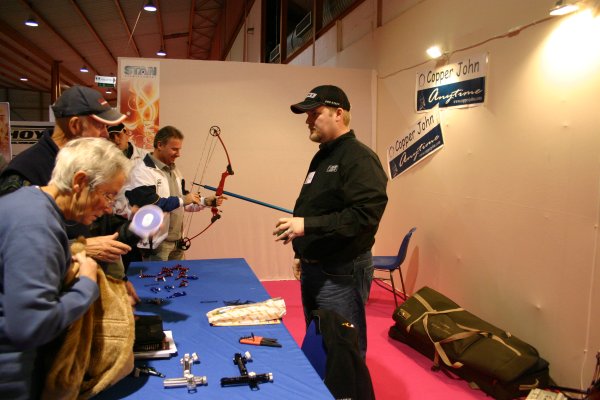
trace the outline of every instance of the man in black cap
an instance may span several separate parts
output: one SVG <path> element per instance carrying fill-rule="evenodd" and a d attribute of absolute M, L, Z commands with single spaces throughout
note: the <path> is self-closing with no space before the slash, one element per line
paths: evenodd
<path fill-rule="evenodd" d="M 367 347 L 365 307 L 373 275 L 373 268 L 371 250 L 379 224 L 387 203 L 386 187 L 387 178 L 377 154 L 358 140 L 350 127 L 350 103 L 345 93 L 337 86 L 325 85 L 312 89 L 303 101 L 291 106 L 292 112 L 299 114 L 306 113 L 310 140 L 319 144 L 319 150 L 312 159 L 302 188 L 294 208 L 294 217 L 278 219 L 274 233 L 285 244 L 292 242 L 296 258 L 295 267 L 300 269 L 303 307 L 307 326 L 310 322 L 311 310 L 323 309 L 335 311 L 354 325 L 358 332 L 360 350 L 365 357 Z"/>
<path fill-rule="evenodd" d="M 147 150 L 138 147 L 129 141 L 132 133 L 123 123 L 108 127 L 109 140 L 113 142 L 124 154 L 124 155 L 134 163 L 141 162 L 148 152 Z M 125 185 L 122 190 L 115 197 L 113 208 L 114 215 L 112 217 L 113 221 L 118 221 L 120 217 L 126 220 L 131 219 L 136 208 L 132 209 L 125 195 Z M 137 240 L 131 244 L 131 250 L 126 254 L 122 255 L 122 272 L 126 275 L 130 262 L 142 261 L 142 257 L 137 246 Z M 127 286 L 133 294 L 135 288 Z"/>
<path fill-rule="evenodd" d="M 120 123 L 127 117 L 113 108 L 109 104 L 98 91 L 87 87 L 79 86 L 74 86 L 64 91 L 52 107 L 56 121 L 53 131 L 46 131 L 37 143 L 15 157 L 9 164 L 0 176 L 0 195 L 11 192 L 22 186 L 36 185 L 43 186 L 49 182 L 58 151 L 69 141 L 81 137 L 101 137 L 108 138 L 107 125 L 115 125 Z M 120 256 L 130 250 L 130 246 L 117 240 L 118 234 L 108 235 L 88 238 L 86 249 L 87 254 L 99 261 L 113 262 L 119 260 Z M 89 236 L 87 231 L 81 225 L 69 227 L 69 237 L 74 238 L 80 235 Z"/>
<path fill-rule="evenodd" d="M 108 128 L 109 139 L 124 153 L 124 155 L 132 161 L 136 162 L 144 158 L 149 151 L 138 147 L 129 141 L 131 137 L 132 133 L 123 123 L 119 123 L 121 124 L 110 126 Z"/>

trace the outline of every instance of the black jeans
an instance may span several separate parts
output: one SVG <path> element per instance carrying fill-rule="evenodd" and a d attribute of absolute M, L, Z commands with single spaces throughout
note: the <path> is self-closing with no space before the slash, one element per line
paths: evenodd
<path fill-rule="evenodd" d="M 310 315 L 313 310 L 324 309 L 335 311 L 354 325 L 358 332 L 359 342 L 359 348 L 364 358 L 366 356 L 367 344 L 365 304 L 373 276 L 373 267 L 371 250 L 348 262 L 302 262 L 301 290 L 305 319 L 307 327 L 310 322 Z"/>

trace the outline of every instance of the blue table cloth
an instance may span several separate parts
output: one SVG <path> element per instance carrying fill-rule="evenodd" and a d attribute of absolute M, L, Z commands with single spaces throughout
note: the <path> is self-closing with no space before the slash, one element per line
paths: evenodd
<path fill-rule="evenodd" d="M 163 378 L 153 376 L 127 377 L 93 399 L 188 399 L 196 396 L 208 399 L 309 399 L 313 400 L 333 398 L 283 324 L 254 326 L 214 327 L 209 325 L 206 315 L 208 311 L 224 306 L 226 301 L 251 302 L 263 301 L 271 298 L 244 259 L 237 259 L 187 260 L 176 262 L 146 262 L 132 263 L 129 270 L 129 278 L 143 302 L 136 307 L 136 314 L 156 314 L 162 316 L 164 329 L 172 331 L 178 353 L 167 359 L 136 360 L 136 366 L 148 365 L 170 378 L 183 377 L 183 370 L 180 360 L 186 353 L 197 353 L 201 363 L 192 365 L 192 373 L 196 376 L 206 376 L 208 385 L 198 386 L 196 394 L 189 394 L 186 388 L 163 388 Z M 273 374 L 273 382 L 258 384 L 258 390 L 253 390 L 247 385 L 221 388 L 220 378 L 239 376 L 239 371 L 233 360 L 235 353 L 251 352 L 252 360 L 246 364 L 248 371 Z M 189 268 L 188 275 L 199 279 L 187 279 L 188 287 L 178 287 L 182 280 L 176 275 L 158 283 L 153 276 L 141 277 L 139 275 L 156 275 L 164 268 L 178 265 Z M 253 334 L 257 336 L 276 338 L 282 348 L 239 344 L 239 338 Z M 186 292 L 185 296 L 167 298 L 176 292 Z M 160 298 L 164 303 L 157 305 L 147 301 Z M 165 285 L 174 285 L 176 289 L 166 290 Z"/>

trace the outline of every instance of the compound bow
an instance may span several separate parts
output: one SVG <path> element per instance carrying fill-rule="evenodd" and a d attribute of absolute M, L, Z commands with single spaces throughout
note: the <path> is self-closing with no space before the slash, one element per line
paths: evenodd
<path fill-rule="evenodd" d="M 227 149 L 221 137 L 221 129 L 217 126 L 212 126 L 209 130 L 210 135 L 218 139 L 226 155 L 227 161 L 227 165 L 224 172 L 223 171 L 215 194 L 216 199 L 223 195 L 226 178 L 231 175 L 234 175 L 229 154 Z M 189 238 L 187 237 L 182 238 L 179 244 L 180 248 L 185 251 L 191 246 L 191 241 L 205 232 L 217 221 L 221 218 L 221 212 L 218 208 L 215 199 L 215 204 L 211 208 L 212 215 L 210 220 L 210 224 L 207 226 L 197 234 Z M 207 164 L 210 159 L 210 155 L 207 158 Z M 191 226 L 191 217 L 189 224 Z M 195 185 L 199 185 L 194 182 Z M 187 230 L 189 231 L 189 225 Z"/>

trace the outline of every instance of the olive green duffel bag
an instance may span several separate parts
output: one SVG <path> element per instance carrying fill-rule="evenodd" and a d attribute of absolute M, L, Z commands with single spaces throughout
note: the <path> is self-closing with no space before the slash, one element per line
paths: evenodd
<path fill-rule="evenodd" d="M 406 343 L 433 360 L 434 369 L 443 368 L 459 376 L 497 399 L 510 399 L 525 395 L 533 388 L 542 388 L 547 386 L 549 382 L 548 362 L 541 358 L 534 347 L 512 335 L 507 331 L 500 329 L 465 310 L 447 297 L 428 287 L 423 287 L 394 311 L 393 318 L 396 323 L 390 329 L 389 334 L 392 338 Z"/>

